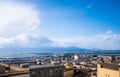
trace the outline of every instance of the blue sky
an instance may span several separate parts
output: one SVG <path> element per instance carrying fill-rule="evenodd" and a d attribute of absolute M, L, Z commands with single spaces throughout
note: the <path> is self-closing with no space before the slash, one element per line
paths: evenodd
<path fill-rule="evenodd" d="M 60 47 L 68 47 L 73 46 L 82 48 L 93 49 L 95 48 L 100 49 L 120 49 L 120 30 L 119 32 L 120 26 L 120 4 L 120 0 L 0 0 L 0 48 L 9 47 Z"/>
<path fill-rule="evenodd" d="M 120 25 L 120 9 L 120 1 L 118 0 L 38 0 L 34 1 L 31 1 L 31 3 L 33 3 L 38 6 L 39 11 L 40 9 L 41 15 L 41 24 L 40 28 L 39 28 L 41 32 L 40 33 L 52 37 L 56 36 L 57 37 L 66 37 L 81 36 L 87 36 L 94 35 L 98 33 L 103 33 L 109 30 L 114 32 L 116 33 L 120 33 L 119 29 Z"/>

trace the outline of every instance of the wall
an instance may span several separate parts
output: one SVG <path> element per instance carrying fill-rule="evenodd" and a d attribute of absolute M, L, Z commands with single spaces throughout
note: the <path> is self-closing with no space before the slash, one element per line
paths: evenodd
<path fill-rule="evenodd" d="M 118 70 L 114 70 L 105 68 L 101 68 L 101 65 L 99 64 L 97 64 L 97 77 L 116 77 L 120 77 L 120 71 Z M 108 75 L 109 75 L 110 76 L 108 76 Z"/>
<path fill-rule="evenodd" d="M 63 77 L 64 75 L 64 71 L 63 67 L 58 68 L 60 67 L 50 67 L 52 68 L 48 67 L 50 68 L 42 68 L 30 69 L 30 77 Z"/>
<path fill-rule="evenodd" d="M 10 65 L 10 69 L 17 71 L 24 71 L 29 70 L 27 68 L 23 68 L 18 66 Z M 6 67 L 9 67 L 9 64 L 7 64 L 3 63 L 2 65 Z"/>

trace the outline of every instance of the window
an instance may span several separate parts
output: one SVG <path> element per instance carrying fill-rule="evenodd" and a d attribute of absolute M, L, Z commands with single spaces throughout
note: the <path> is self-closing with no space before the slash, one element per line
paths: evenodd
<path fill-rule="evenodd" d="M 107 77 L 107 73 L 106 76 Z"/>
<path fill-rule="evenodd" d="M 39 70 L 39 75 L 40 77 L 41 73 Z"/>
<path fill-rule="evenodd" d="M 106 77 L 110 77 L 110 75 L 108 74 L 106 74 Z"/>
<path fill-rule="evenodd" d="M 32 71 L 32 77 L 35 77 L 35 71 Z"/>
<path fill-rule="evenodd" d="M 35 71 L 33 71 L 32 74 L 35 74 Z"/>
<path fill-rule="evenodd" d="M 57 73 L 57 69 L 55 69 L 56 74 Z"/>
<path fill-rule="evenodd" d="M 50 75 L 54 74 L 53 73 L 53 72 L 50 68 Z"/>

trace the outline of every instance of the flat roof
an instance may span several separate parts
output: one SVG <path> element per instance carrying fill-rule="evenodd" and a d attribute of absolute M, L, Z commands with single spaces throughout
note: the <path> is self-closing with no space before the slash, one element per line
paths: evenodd
<path fill-rule="evenodd" d="M 65 67 L 62 65 L 32 65 L 28 68 L 30 69 L 34 69 L 41 68 L 50 68 L 61 67 Z"/>
<path fill-rule="evenodd" d="M 101 64 L 101 68 L 105 68 L 115 70 L 119 70 L 120 66 L 120 65 L 115 64 L 111 63 L 101 63 L 100 66 Z"/>

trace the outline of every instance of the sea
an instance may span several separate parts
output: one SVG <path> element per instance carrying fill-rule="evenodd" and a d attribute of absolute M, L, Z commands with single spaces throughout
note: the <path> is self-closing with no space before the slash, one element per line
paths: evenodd
<path fill-rule="evenodd" d="M 36 57 L 42 55 L 42 52 L 36 52 L 38 51 L 32 52 L 10 52 L 6 51 L 8 52 L 0 52 L 0 58 L 17 58 L 30 57 Z M 101 54 L 97 54 L 97 55 L 108 56 L 120 56 L 120 54 L 108 54 L 110 53 L 104 54 L 105 53 Z M 48 55 L 49 52 L 45 52 L 44 56 L 45 55 Z M 84 54 L 88 54 L 90 53 L 86 53 Z M 95 53 L 91 53 L 89 54 L 93 54 Z M 76 53 L 79 54 L 81 53 Z M 82 54 L 84 55 L 83 52 Z M 52 53 L 51 51 L 50 53 Z M 62 51 L 61 53 L 63 53 Z M 53 53 L 54 53 L 54 52 L 53 51 Z M 60 53 L 60 52 L 59 51 L 59 53 Z"/>

